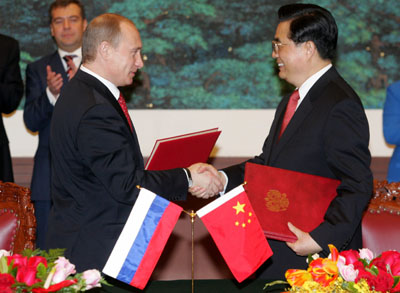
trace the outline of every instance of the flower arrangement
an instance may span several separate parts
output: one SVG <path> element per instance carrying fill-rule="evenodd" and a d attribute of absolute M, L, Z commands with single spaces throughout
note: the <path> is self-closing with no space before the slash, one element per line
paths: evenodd
<path fill-rule="evenodd" d="M 39 249 L 33 251 L 28 249 L 19 254 L 11 255 L 8 251 L 0 250 L 0 292 L 32 292 L 36 293 L 49 292 L 76 292 L 89 290 L 96 287 L 100 287 L 103 284 L 109 285 L 101 276 L 99 270 L 88 270 L 82 273 L 76 273 L 75 266 L 68 261 L 63 255 L 64 249 L 52 249 L 47 252 Z"/>
<path fill-rule="evenodd" d="M 358 251 L 350 250 L 339 252 L 333 245 L 329 245 L 331 253 L 328 258 L 321 258 L 317 255 L 308 259 L 309 265 L 307 270 L 291 269 L 287 270 L 285 275 L 287 282 L 291 287 L 290 292 L 355 292 L 359 293 L 374 292 L 400 292 L 400 253 L 396 251 L 388 251 L 384 252 L 379 256 L 374 258 L 373 254 L 370 250 L 365 248 Z"/>

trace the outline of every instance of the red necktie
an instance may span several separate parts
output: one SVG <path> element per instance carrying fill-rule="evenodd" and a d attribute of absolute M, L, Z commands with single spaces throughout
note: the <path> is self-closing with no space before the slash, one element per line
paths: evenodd
<path fill-rule="evenodd" d="M 74 55 L 65 55 L 63 58 L 67 65 L 67 69 L 66 72 L 68 76 L 69 77 L 72 70 L 72 69 L 69 64 L 69 60 L 70 61 L 74 60 L 72 59 L 78 56 Z"/>
<path fill-rule="evenodd" d="M 132 132 L 133 132 L 133 127 L 132 122 L 130 118 L 130 117 L 126 104 L 125 100 L 120 92 L 120 96 L 118 100 L 118 101 L 123 111 L 128 122 Z"/>
<path fill-rule="evenodd" d="M 295 90 L 290 97 L 282 123 L 280 132 L 279 137 L 280 138 L 290 121 L 295 112 L 299 99 L 300 98 L 298 90 Z"/>

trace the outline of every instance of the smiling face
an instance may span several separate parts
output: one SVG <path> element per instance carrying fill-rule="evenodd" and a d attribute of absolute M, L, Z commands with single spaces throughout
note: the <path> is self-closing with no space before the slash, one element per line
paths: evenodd
<path fill-rule="evenodd" d="M 80 7 L 76 4 L 72 3 L 64 7 L 58 7 L 54 8 L 51 12 L 51 25 L 50 23 L 51 35 L 54 37 L 58 47 L 68 52 L 72 52 L 81 46 L 82 42 L 82 36 L 87 24 L 86 20 L 82 19 Z"/>
<path fill-rule="evenodd" d="M 121 33 L 119 43 L 116 48 L 111 46 L 108 60 L 109 70 L 109 79 L 117 86 L 123 86 L 131 84 L 137 70 L 143 67 L 143 61 L 141 55 L 142 44 L 139 33 L 135 26 L 128 22 L 120 22 Z"/>
<path fill-rule="evenodd" d="M 307 79 L 307 68 L 306 59 L 307 61 L 306 47 L 304 43 L 296 44 L 288 37 L 290 33 L 290 21 L 285 21 L 278 24 L 274 38 L 276 43 L 283 44 L 278 46 L 277 50 L 273 50 L 272 56 L 276 61 L 279 68 L 279 77 L 285 80 L 296 87 L 300 87 L 303 82 Z"/>

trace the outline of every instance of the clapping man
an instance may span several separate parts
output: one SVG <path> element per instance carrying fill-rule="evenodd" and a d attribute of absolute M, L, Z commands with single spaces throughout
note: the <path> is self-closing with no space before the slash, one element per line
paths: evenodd
<path fill-rule="evenodd" d="M 44 248 L 45 236 L 47 229 L 47 225 L 48 215 L 51 207 L 50 190 L 51 175 L 50 172 L 50 156 L 49 143 L 50 123 L 54 106 L 64 85 L 71 79 L 76 72 L 81 62 L 81 55 L 82 36 L 87 24 L 83 4 L 78 0 L 56 0 L 51 5 L 49 9 L 50 26 L 51 34 L 58 48 L 55 52 L 40 59 L 28 65 L 26 71 L 26 101 L 24 111 L 24 121 L 28 129 L 39 134 L 39 143 L 35 156 L 33 174 L 31 182 L 32 200 L 35 207 L 35 214 L 37 221 L 37 231 L 36 248 Z"/>

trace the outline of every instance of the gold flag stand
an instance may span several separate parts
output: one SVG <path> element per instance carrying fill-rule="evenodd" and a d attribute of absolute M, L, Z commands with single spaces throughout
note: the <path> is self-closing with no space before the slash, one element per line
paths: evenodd
<path fill-rule="evenodd" d="M 194 226 L 196 214 L 192 209 L 190 212 L 184 210 L 183 212 L 184 212 L 190 216 L 191 224 L 191 288 L 192 288 L 191 292 L 194 293 Z"/>

